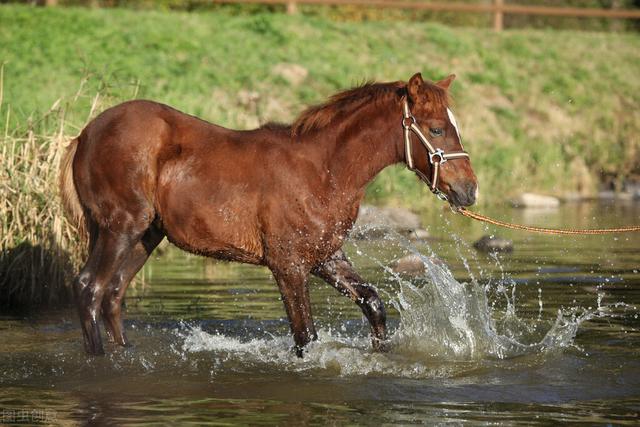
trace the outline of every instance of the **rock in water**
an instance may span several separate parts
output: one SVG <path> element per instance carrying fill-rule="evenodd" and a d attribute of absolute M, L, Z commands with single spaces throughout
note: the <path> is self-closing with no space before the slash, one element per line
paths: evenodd
<path fill-rule="evenodd" d="M 492 253 L 495 252 L 513 252 L 513 242 L 510 240 L 498 237 L 491 235 L 485 235 L 480 239 L 472 245 L 477 249 L 482 252 Z"/>
<path fill-rule="evenodd" d="M 514 207 L 525 208 L 557 208 L 560 204 L 560 200 L 555 197 L 542 195 L 531 193 L 523 193 L 511 201 L 511 203 Z"/>
<path fill-rule="evenodd" d="M 425 273 L 426 269 L 425 263 L 421 257 L 415 254 L 411 254 L 395 260 L 391 263 L 390 267 L 395 273 L 413 275 L 420 275 Z M 428 257 L 434 264 L 444 265 L 444 261 L 441 260 L 435 257 Z"/>
<path fill-rule="evenodd" d="M 410 237 L 415 233 L 422 238 L 426 237 L 426 231 L 422 229 L 420 218 L 415 214 L 407 209 L 392 207 L 388 207 L 380 208 L 363 204 L 360 208 L 358 217 L 351 237 L 359 239 L 379 238 L 383 237 L 389 233 L 389 231 L 394 231 Z"/>
<path fill-rule="evenodd" d="M 390 207 L 383 208 L 380 208 L 380 212 L 388 221 L 391 226 L 397 229 L 406 230 L 415 230 L 421 227 L 421 222 L 419 216 L 412 212 L 404 208 Z"/>

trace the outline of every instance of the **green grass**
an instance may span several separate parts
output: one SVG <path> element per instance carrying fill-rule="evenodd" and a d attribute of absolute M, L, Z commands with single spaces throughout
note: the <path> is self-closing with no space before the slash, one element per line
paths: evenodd
<path fill-rule="evenodd" d="M 0 5 L 0 62 L 4 63 L 4 97 L 0 110 L 3 122 L 9 113 L 9 129 L 26 131 L 60 98 L 65 109 L 65 134 L 77 134 L 92 113 L 134 96 L 154 99 L 228 127 L 247 128 L 266 121 L 291 121 L 306 105 L 323 101 L 327 96 L 368 79 L 383 81 L 405 79 L 418 70 L 427 78 L 439 79 L 453 72 L 459 76 L 453 88 L 455 111 L 480 182 L 483 202 L 499 202 L 512 194 L 527 190 L 560 194 L 568 191 L 594 192 L 603 175 L 620 180 L 640 172 L 640 37 L 635 33 L 599 33 L 532 30 L 497 33 L 482 29 L 454 29 L 435 24 L 414 22 L 336 22 L 325 18 L 277 14 L 233 15 L 222 12 L 193 13 L 150 11 L 39 8 Z M 369 189 L 368 200 L 424 206 L 431 198 L 415 178 L 401 168 L 390 168 Z M 272 71 L 280 63 L 296 63 L 309 70 L 306 79 L 296 86 Z M 37 125 L 54 133 L 59 121 L 45 121 Z M 258 94 L 256 100 L 247 100 L 247 92 Z"/>

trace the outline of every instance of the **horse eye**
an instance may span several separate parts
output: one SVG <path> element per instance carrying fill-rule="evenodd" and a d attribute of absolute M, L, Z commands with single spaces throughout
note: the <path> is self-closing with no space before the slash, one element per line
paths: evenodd
<path fill-rule="evenodd" d="M 444 132 L 442 128 L 430 128 L 430 132 L 431 136 L 436 137 L 438 137 L 443 136 Z"/>

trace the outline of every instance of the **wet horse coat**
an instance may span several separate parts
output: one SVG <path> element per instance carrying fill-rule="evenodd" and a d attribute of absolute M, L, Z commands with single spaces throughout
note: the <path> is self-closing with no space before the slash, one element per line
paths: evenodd
<path fill-rule="evenodd" d="M 127 344 L 121 320 L 121 306 L 128 284 L 164 236 L 183 250 L 216 258 L 267 266 L 272 271 L 283 298 L 299 356 L 304 345 L 316 338 L 306 281 L 310 272 L 320 277 L 357 303 L 370 322 L 374 348 L 379 348 L 385 340 L 385 310 L 377 292 L 357 274 L 340 248 L 356 217 L 367 184 L 385 167 L 404 160 L 402 118 L 402 104 L 406 99 L 417 122 L 432 130 L 432 144 L 447 150 L 461 150 L 459 136 L 448 111 L 447 90 L 454 76 L 434 84 L 424 81 L 418 73 L 407 83 L 400 82 L 368 84 L 336 95 L 326 103 L 306 110 L 292 126 L 270 125 L 251 131 L 236 131 L 217 126 L 158 103 L 140 100 L 130 101 L 108 109 L 95 118 L 68 147 L 62 163 L 61 188 L 66 209 L 80 224 L 84 223 L 89 235 L 89 256 L 73 285 L 87 352 L 97 354 L 104 352 L 98 324 L 101 315 L 109 338 L 122 346 Z M 477 185 L 468 159 L 442 164 L 438 187 L 455 206 L 473 204 Z M 428 177 L 431 168 L 420 142 L 412 139 L 415 167 Z"/>

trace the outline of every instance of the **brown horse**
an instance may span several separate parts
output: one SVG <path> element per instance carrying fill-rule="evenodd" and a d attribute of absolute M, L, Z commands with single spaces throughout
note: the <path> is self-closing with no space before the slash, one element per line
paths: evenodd
<path fill-rule="evenodd" d="M 127 344 L 121 318 L 121 304 L 129 283 L 164 237 L 186 251 L 216 258 L 267 266 L 271 270 L 282 295 L 298 355 L 316 335 L 311 312 L 307 280 L 312 272 L 358 304 L 371 325 L 373 347 L 380 350 L 386 338 L 385 308 L 376 291 L 359 276 L 341 249 L 356 216 L 367 185 L 384 167 L 403 161 L 454 206 L 467 206 L 475 202 L 477 183 L 467 155 L 462 151 L 456 123 L 448 107 L 448 90 L 454 75 L 436 83 L 426 82 L 416 73 L 408 83 L 400 82 L 367 84 L 332 96 L 325 104 L 309 108 L 291 126 L 269 125 L 250 131 L 228 130 L 155 102 L 135 100 L 110 108 L 91 121 L 66 150 L 61 167 L 60 189 L 67 212 L 89 232 L 89 257 L 73 284 L 86 350 L 90 354 L 104 353 L 98 322 L 101 315 L 110 340 L 121 345 Z M 420 126 L 432 137 L 429 142 Z"/>

